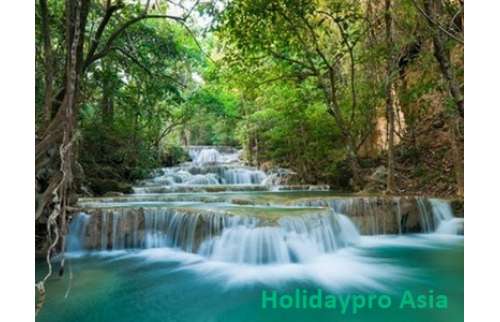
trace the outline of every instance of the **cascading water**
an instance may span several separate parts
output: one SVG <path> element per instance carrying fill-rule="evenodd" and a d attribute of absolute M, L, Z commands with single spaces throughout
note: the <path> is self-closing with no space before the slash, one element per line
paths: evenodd
<path fill-rule="evenodd" d="M 199 253 L 211 259 L 229 262 L 256 264 L 304 262 L 311 258 L 321 254 L 332 252 L 337 249 L 353 244 L 358 240 L 359 234 L 353 224 L 343 215 L 333 213 L 325 216 L 285 217 L 280 219 L 277 226 L 267 227 L 258 227 L 255 221 L 249 225 L 239 225 L 224 229 L 221 235 L 203 242 Z"/>
<path fill-rule="evenodd" d="M 237 168 L 239 169 L 228 169 L 223 172 L 223 177 L 222 181 L 226 184 L 259 184 L 267 177 L 262 171 Z"/>
<path fill-rule="evenodd" d="M 463 247 L 463 219 L 454 218 L 449 201 L 415 197 L 339 195 L 324 186 L 289 186 L 285 172 L 266 173 L 244 165 L 236 149 L 215 147 L 190 147 L 192 162 L 157 170 L 153 178 L 141 182 L 133 195 L 112 194 L 98 198 L 81 198 L 78 205 L 82 212 L 73 216 L 67 241 L 68 268 L 75 278 L 56 278 L 59 287 L 50 290 L 67 290 L 56 305 L 51 306 L 59 313 L 61 305 L 76 311 L 69 320 L 84 320 L 89 316 L 80 309 L 83 302 L 92 303 L 92 314 L 96 303 L 104 303 L 98 320 L 106 321 L 115 319 L 115 312 L 123 311 L 120 320 L 189 321 L 205 321 L 207 315 L 215 320 L 239 322 L 260 306 L 259 290 L 320 289 L 337 294 L 374 294 L 409 289 L 416 294 L 422 291 L 422 281 L 430 274 L 441 274 L 432 277 L 432 288 L 437 291 L 436 283 L 447 283 L 439 292 L 460 293 L 460 265 L 454 274 L 449 263 L 463 263 L 460 251 Z M 245 314 L 228 320 L 228 307 L 238 308 L 249 301 L 254 303 L 241 310 Z M 295 317 L 301 312 L 312 312 L 308 310 L 294 310 L 290 321 L 308 321 L 312 315 Z M 274 321 L 290 310 L 273 310 L 278 314 L 268 319 L 261 319 L 261 312 L 253 320 Z M 322 321 L 343 320 L 349 315 L 334 315 L 331 309 Z M 120 303 L 110 313 L 108 301 L 101 301 L 100 294 Z M 391 314 L 384 317 L 375 316 L 375 320 L 394 321 L 391 309 Z M 203 309 L 190 314 L 194 302 Z M 458 281 L 456 289 L 449 289 L 449 281 Z M 156 314 L 151 320 L 145 309 Z M 55 314 L 50 314 L 45 321 L 53 321 Z M 442 321 L 442 314 L 437 318 L 425 321 Z M 180 307 L 178 316 L 170 314 Z M 416 265 L 415 254 L 422 260 Z M 458 279 L 450 279 L 451 274 L 458 275 Z M 207 313 L 207 308 L 214 308 L 215 312 Z M 464 306 L 455 300 L 460 310 Z M 60 283 L 69 280 L 69 286 Z M 95 320 L 93 313 L 88 320 Z"/>
<path fill-rule="evenodd" d="M 417 205 L 419 210 L 421 223 L 423 232 L 429 233 L 434 231 L 434 224 L 432 214 L 432 207 L 431 207 L 428 199 L 421 198 L 417 198 Z"/>
<path fill-rule="evenodd" d="M 452 235 L 463 234 L 464 226 L 463 228 L 464 222 L 463 218 L 456 218 L 453 213 L 450 203 L 444 200 L 432 198 L 418 198 L 417 203 L 420 215 L 420 219 L 423 227 L 423 231 L 427 233 L 445 234 Z"/>
<path fill-rule="evenodd" d="M 293 217 L 282 217 L 272 225 L 268 225 L 264 220 L 256 217 L 227 215 L 204 211 L 192 212 L 187 210 L 154 208 L 131 212 L 129 208 L 122 208 L 102 212 L 100 216 L 96 215 L 91 218 L 86 214 L 80 214 L 72 223 L 70 231 L 72 250 L 80 250 L 85 246 L 95 249 L 109 250 L 170 247 L 193 253 L 197 253 L 209 259 L 237 263 L 260 264 L 302 262 L 316 255 L 332 252 L 340 248 L 356 243 L 359 238 L 359 232 L 346 216 L 328 210 L 321 214 Z M 101 229 L 95 235 L 85 236 L 85 227 L 90 224 Z"/>
<path fill-rule="evenodd" d="M 195 146 L 188 149 L 192 161 L 180 165 L 175 167 L 165 168 L 161 170 L 161 174 L 149 180 L 144 181 L 140 187 L 135 187 L 134 191 L 139 194 L 150 193 L 157 193 L 196 190 L 203 186 L 232 185 L 261 185 L 266 178 L 266 174 L 262 171 L 251 167 L 244 166 L 240 159 L 241 152 L 233 148 L 226 148 L 220 151 L 212 147 L 199 147 Z"/>
<path fill-rule="evenodd" d="M 221 154 L 216 150 L 211 148 L 209 149 L 204 149 L 202 150 L 198 153 L 190 153 L 193 159 L 193 163 L 197 165 L 214 164 L 218 163 L 222 163 L 223 160 Z"/>
<path fill-rule="evenodd" d="M 66 247 L 68 252 L 76 252 L 81 251 L 86 249 L 84 244 L 86 231 L 90 218 L 89 214 L 82 213 L 78 213 L 75 217 L 71 222 L 69 228 L 70 234 L 68 235 Z"/>
<path fill-rule="evenodd" d="M 188 153 L 192 160 L 193 164 L 202 166 L 212 164 L 240 162 L 241 151 L 230 147 L 221 147 L 199 146 L 192 146 L 188 148 Z"/>
<path fill-rule="evenodd" d="M 455 218 L 452 210 L 450 204 L 441 200 L 437 199 L 428 199 L 432 207 L 432 212 L 434 217 L 434 221 L 437 226 L 435 232 L 441 234 L 463 234 L 463 225 L 464 223 L 463 218 Z"/>
<path fill-rule="evenodd" d="M 184 212 L 175 209 L 153 208 L 148 208 L 141 211 L 124 208 L 105 211 L 93 217 L 91 223 L 101 229 L 87 239 L 87 248 L 118 250 L 122 249 L 171 247 L 193 252 L 196 248 L 200 238 L 210 238 L 224 229 L 240 222 L 240 218 L 236 217 L 231 218 L 211 213 L 196 213 Z"/>
<path fill-rule="evenodd" d="M 437 199 L 403 197 L 399 198 L 371 197 L 340 197 L 315 187 L 294 191 L 276 191 L 275 187 L 260 190 L 267 177 L 264 172 L 243 165 L 239 158 L 240 152 L 232 148 L 190 147 L 189 153 L 193 161 L 174 167 L 161 169 L 154 178 L 144 181 L 136 190 L 136 194 L 120 197 L 82 199 L 79 204 L 89 211 L 77 215 L 71 223 L 67 249 L 71 251 L 163 248 L 167 247 L 199 255 L 209 261 L 255 265 L 272 264 L 306 263 L 342 248 L 357 245 L 362 235 L 399 234 L 417 232 L 448 234 L 463 234 L 463 219 L 454 218 L 448 202 Z"/>

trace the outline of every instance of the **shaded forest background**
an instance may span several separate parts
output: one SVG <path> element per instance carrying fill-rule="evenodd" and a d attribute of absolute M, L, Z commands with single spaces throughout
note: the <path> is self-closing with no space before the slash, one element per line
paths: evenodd
<path fill-rule="evenodd" d="M 337 191 L 448 196 L 463 196 L 463 58 L 464 2 L 456 0 L 310 0 L 274 1 L 260 0 L 198 1 L 38 0 L 36 4 L 36 216 L 37 238 L 44 239 L 50 232 L 52 249 L 63 246 L 68 217 L 74 211 L 78 196 L 131 192 L 131 183 L 151 175 L 153 169 L 186 161 L 185 145 L 229 145 L 243 148 L 248 163 L 269 171 L 283 167 L 294 171 L 289 183 L 328 184 Z"/>

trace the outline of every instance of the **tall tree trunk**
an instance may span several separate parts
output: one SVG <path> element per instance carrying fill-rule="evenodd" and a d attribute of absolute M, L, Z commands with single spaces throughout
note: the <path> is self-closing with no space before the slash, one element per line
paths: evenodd
<path fill-rule="evenodd" d="M 111 75 L 111 71 L 107 68 L 108 64 L 104 63 L 103 77 L 102 84 L 102 99 L 101 99 L 103 122 L 111 127 L 114 117 L 114 107 L 112 94 L 113 90 L 113 80 L 110 79 Z"/>
<path fill-rule="evenodd" d="M 39 5 L 41 21 L 41 26 L 43 38 L 44 71 L 44 79 L 45 91 L 44 95 L 43 118 L 43 128 L 45 129 L 49 124 L 52 118 L 52 111 L 53 89 L 53 59 L 51 39 L 50 30 L 50 15 L 48 7 L 47 0 L 40 0 Z"/>
<path fill-rule="evenodd" d="M 259 167 L 260 159 L 259 142 L 258 135 L 256 131 L 255 130 L 253 135 L 254 141 L 254 154 L 255 158 L 254 165 L 257 167 Z"/>
<path fill-rule="evenodd" d="M 68 207 L 72 204 L 73 182 L 73 169 L 75 161 L 75 136 L 77 109 L 83 58 L 83 42 L 85 26 L 89 7 L 89 0 L 68 0 L 66 4 L 66 49 L 65 80 L 65 94 L 56 116 L 48 126 L 41 141 L 46 145 L 43 149 L 36 147 L 37 153 L 43 154 L 44 149 L 49 150 L 53 147 L 59 152 L 51 161 L 58 158 L 58 162 L 49 162 L 48 166 L 59 166 L 55 169 L 55 174 L 50 177 L 49 184 L 44 193 L 45 199 L 37 206 L 36 213 L 37 219 L 46 207 L 49 213 L 47 221 L 47 230 L 51 239 L 46 258 L 49 269 L 45 277 L 35 285 L 40 293 L 39 301 L 36 306 L 37 314 L 42 307 L 45 297 L 45 281 L 52 275 L 51 257 L 58 250 L 64 250 L 65 236 L 67 228 Z M 60 274 L 62 274 L 64 266 L 64 257 L 60 266 Z"/>
<path fill-rule="evenodd" d="M 461 144 L 460 133 L 460 129 L 462 126 L 461 118 L 454 116 L 449 118 L 449 132 L 451 144 L 453 160 L 454 164 L 454 169 L 457 185 L 457 194 L 460 198 L 464 196 L 464 179 L 463 156 L 463 152 L 460 148 Z"/>
<path fill-rule="evenodd" d="M 300 163 L 300 168 L 302 173 L 301 176 L 300 176 L 304 183 L 308 183 L 309 181 L 309 173 L 307 165 L 307 158 L 303 157 L 305 156 L 307 141 L 306 143 L 307 138 L 305 129 L 304 128 L 303 120 L 301 117 L 299 126 L 300 134 L 300 142 L 298 146 L 298 152 L 300 153 L 295 153 Z"/>
<path fill-rule="evenodd" d="M 388 169 L 386 187 L 387 193 L 392 193 L 395 191 L 394 172 L 394 144 L 395 128 L 394 105 L 394 99 L 393 94 L 394 86 L 393 77 L 395 61 L 393 55 L 392 27 L 391 4 L 391 0 L 385 0 L 385 35 L 387 51 L 388 51 L 386 65 L 386 102 L 387 128 L 388 143 L 387 162 Z"/>
<path fill-rule="evenodd" d="M 457 113 L 463 118 L 464 116 L 464 100 L 461 88 L 456 78 L 452 67 L 449 50 L 446 47 L 445 40 L 446 42 L 446 36 L 440 28 L 434 26 L 433 21 L 439 21 L 438 18 L 442 11 L 441 5 L 439 1 L 429 0 L 424 0 L 424 9 L 428 23 L 433 32 L 432 39 L 433 37 L 434 55 L 438 63 L 442 75 L 448 86 L 449 91 L 454 101 Z"/>
<path fill-rule="evenodd" d="M 337 125 L 339 127 L 342 138 L 346 146 L 347 157 L 352 173 L 352 186 L 353 190 L 359 190 L 362 188 L 363 184 L 361 176 L 361 169 L 357 153 L 357 146 L 356 141 L 353 135 L 342 116 L 340 108 L 337 102 L 334 70 L 330 70 L 328 73 L 328 84 L 321 83 L 324 93 L 329 114 L 334 118 Z"/>
<path fill-rule="evenodd" d="M 338 114 L 338 110 L 336 113 L 338 106 L 334 107 L 330 107 L 328 112 L 334 117 L 339 128 L 341 132 L 342 138 L 346 145 L 347 157 L 352 173 L 352 178 L 353 180 L 352 185 L 354 190 L 359 190 L 362 188 L 363 184 L 361 176 L 361 170 L 357 153 L 357 147 L 354 138 L 346 126 L 343 119 Z M 335 103 L 330 102 L 329 106 L 335 105 Z"/>
<path fill-rule="evenodd" d="M 448 118 L 448 126 L 450 130 L 450 138 L 454 165 L 454 169 L 457 188 L 457 193 L 460 197 L 464 195 L 464 185 L 463 158 L 459 148 L 459 136 L 457 132 L 464 116 L 464 101 L 461 88 L 455 76 L 451 62 L 449 51 L 446 46 L 446 36 L 440 28 L 434 26 L 433 21 L 440 21 L 439 17 L 442 13 L 441 2 L 432 0 L 424 0 L 424 9 L 426 17 L 433 32 L 432 36 L 434 48 L 434 55 L 438 63 L 442 75 L 448 86 L 449 92 L 455 104 L 455 114 Z"/>

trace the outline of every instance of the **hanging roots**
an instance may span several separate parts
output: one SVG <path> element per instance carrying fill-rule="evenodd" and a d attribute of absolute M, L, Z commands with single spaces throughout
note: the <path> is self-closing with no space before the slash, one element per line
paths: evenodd
<path fill-rule="evenodd" d="M 47 223 L 48 240 L 52 241 L 47 251 L 46 258 L 46 262 L 48 266 L 48 271 L 42 280 L 35 284 L 35 286 L 39 294 L 39 299 L 36 305 L 36 309 L 35 314 L 37 315 L 43 306 L 46 297 L 45 282 L 50 278 L 53 270 L 51 260 L 52 254 L 56 251 L 56 247 L 61 239 L 62 243 L 62 248 L 61 250 L 64 257 L 64 234 L 61 234 L 58 222 L 59 217 L 64 226 L 66 226 L 66 219 L 65 221 L 67 206 L 67 191 L 68 186 L 67 182 L 69 178 L 70 174 L 66 173 L 65 168 L 65 155 L 69 150 L 77 137 L 75 134 L 69 143 L 65 147 L 62 143 L 60 147 L 61 166 L 62 178 L 54 190 L 52 200 L 54 204 L 54 208 L 49 217 Z M 60 272 L 63 272 L 65 260 L 63 256 L 61 263 L 61 268 Z M 59 190 L 61 192 L 62 198 L 59 197 Z M 54 233 L 54 239 L 52 239 L 52 230 Z M 66 227 L 60 227 L 63 229 Z"/>

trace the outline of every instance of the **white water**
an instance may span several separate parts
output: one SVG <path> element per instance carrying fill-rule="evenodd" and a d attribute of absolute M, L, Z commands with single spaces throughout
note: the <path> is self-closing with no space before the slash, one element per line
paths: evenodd
<path fill-rule="evenodd" d="M 161 169 L 161 174 L 149 180 L 144 181 L 140 187 L 135 187 L 134 192 L 140 194 L 149 193 L 182 191 L 187 188 L 199 186 L 226 185 L 262 185 L 267 176 L 264 172 L 252 167 L 244 166 L 240 159 L 241 151 L 231 148 L 226 148 L 222 151 L 209 147 L 198 147 L 194 146 L 189 148 L 188 152 L 192 160 L 175 167 L 165 168 Z"/>
<path fill-rule="evenodd" d="M 204 208 L 188 210 L 173 208 L 153 207 L 138 211 L 132 211 L 128 208 L 122 208 L 109 211 L 103 211 L 100 217 L 100 236 L 96 236 L 99 243 L 96 248 L 104 250 L 117 250 L 139 248 L 162 248 L 167 247 L 198 254 L 207 259 L 222 262 L 259 265 L 271 264 L 307 263 L 319 257 L 347 247 L 360 244 L 360 235 L 357 228 L 349 218 L 333 209 L 329 212 L 296 216 L 282 216 L 273 224 L 257 217 L 249 216 L 226 215 L 222 212 L 214 212 Z M 432 199 L 431 205 L 437 234 L 459 234 L 459 227 L 455 223 L 460 220 L 453 217 L 447 202 Z M 71 222 L 68 250 L 78 251 L 83 249 L 85 230 L 90 220 L 88 215 L 82 214 Z"/>
<path fill-rule="evenodd" d="M 428 199 L 432 207 L 432 211 L 434 218 L 434 222 L 438 224 L 435 232 L 439 234 L 447 234 L 456 235 L 463 231 L 463 226 L 464 222 L 463 218 L 454 218 L 453 212 L 449 203 L 438 199 Z"/>
<path fill-rule="evenodd" d="M 72 220 L 69 226 L 70 233 L 67 238 L 67 242 L 66 247 L 67 251 L 72 252 L 78 252 L 84 250 L 84 245 L 83 241 L 86 233 L 86 229 L 90 219 L 90 215 L 83 213 L 78 213 Z"/>
<path fill-rule="evenodd" d="M 205 165 L 224 163 L 240 162 L 241 151 L 233 148 L 226 148 L 222 151 L 217 150 L 217 148 L 213 147 L 196 146 L 192 146 L 188 148 L 188 153 L 192 160 L 193 164 L 202 166 Z"/>
<path fill-rule="evenodd" d="M 71 222 L 68 243 L 68 251 L 82 251 L 89 234 L 95 234 L 92 249 L 119 251 L 126 249 L 149 249 L 144 254 L 165 254 L 151 249 L 169 249 L 168 254 L 181 252 L 197 258 L 203 262 L 204 269 L 210 270 L 222 267 L 229 271 L 236 269 L 249 276 L 259 275 L 259 270 L 243 269 L 241 265 L 264 267 L 274 266 L 289 267 L 291 273 L 298 269 L 295 265 L 300 264 L 304 274 L 324 269 L 322 265 L 336 266 L 335 275 L 325 274 L 325 278 L 334 280 L 339 276 L 344 278 L 351 273 L 368 274 L 372 268 L 365 268 L 366 263 L 357 258 L 354 263 L 351 256 L 333 256 L 340 252 L 349 253 L 355 247 L 363 246 L 363 240 L 356 226 L 346 214 L 361 213 L 373 219 L 372 234 L 385 233 L 385 221 L 378 222 L 372 198 L 365 197 L 323 200 L 307 202 L 303 205 L 308 212 L 300 215 L 287 215 L 287 211 L 298 206 L 280 205 L 284 214 L 275 219 L 254 217 L 250 210 L 258 208 L 269 209 L 269 205 L 248 206 L 249 215 L 226 214 L 224 210 L 229 204 L 217 204 L 213 207 L 195 208 L 203 201 L 194 199 L 192 195 L 174 195 L 174 200 L 151 207 L 152 201 L 147 201 L 158 186 L 176 188 L 160 193 L 165 196 L 179 188 L 198 186 L 223 185 L 235 186 L 246 185 L 263 185 L 267 177 L 265 173 L 254 168 L 244 166 L 239 158 L 240 152 L 233 149 L 218 150 L 210 147 L 193 147 L 188 151 L 193 161 L 176 167 L 162 169 L 159 174 L 135 189 L 141 199 L 130 201 L 126 198 L 106 205 L 109 209 L 103 210 L 99 216 L 79 215 Z M 454 218 L 449 203 L 440 199 L 416 199 L 423 233 L 458 234 L 463 231 L 463 219 Z M 399 234 L 403 233 L 401 226 L 402 217 L 400 199 L 396 197 L 394 210 Z M 274 275 L 272 268 L 267 268 L 270 277 Z M 342 269 L 339 263 L 347 263 Z M 91 225 L 95 230 L 87 229 Z M 115 208 L 124 205 L 128 207 Z"/>
<path fill-rule="evenodd" d="M 132 212 L 125 208 L 101 213 L 100 217 L 93 220 L 100 220 L 100 234 L 94 237 L 97 241 L 96 248 L 103 250 L 116 250 L 140 248 L 161 248 L 168 247 L 199 254 L 208 259 L 225 262 L 253 264 L 292 263 L 305 262 L 320 255 L 330 253 L 358 242 L 360 235 L 356 228 L 346 216 L 332 212 L 314 215 L 282 217 L 274 224 L 270 226 L 258 217 L 226 215 L 201 210 L 197 212 L 177 210 L 172 208 L 145 208 L 142 213 Z M 70 238 L 72 251 L 82 250 L 85 228 L 89 223 L 89 215 L 82 214 L 72 222 Z"/>
<path fill-rule="evenodd" d="M 409 278 L 413 275 L 411 269 L 401 268 L 386 260 L 367 257 L 363 248 L 347 247 L 331 253 L 323 254 L 300 263 L 278 263 L 266 265 L 257 265 L 245 263 L 226 262 L 171 248 L 153 248 L 136 251 L 109 251 L 93 253 L 91 255 L 114 261 L 126 260 L 130 258 L 137 258 L 142 260 L 136 265 L 146 267 L 151 264 L 164 262 L 177 264 L 173 271 L 186 271 L 193 273 L 206 280 L 211 280 L 216 283 L 218 287 L 228 289 L 247 286 L 254 287 L 257 283 L 274 287 L 278 287 L 290 281 L 312 281 L 327 289 L 334 291 L 354 287 L 374 289 L 381 291 L 390 291 L 386 281 L 401 281 Z"/>
<path fill-rule="evenodd" d="M 329 215 L 324 215 L 301 217 L 284 217 L 279 220 L 278 226 L 272 227 L 260 227 L 253 223 L 249 225 L 240 225 L 224 229 L 221 235 L 204 241 L 200 248 L 199 254 L 211 259 L 226 262 L 256 264 L 305 262 L 322 254 L 326 254 L 355 243 L 359 238 L 359 233 L 347 217 L 333 213 Z"/>

